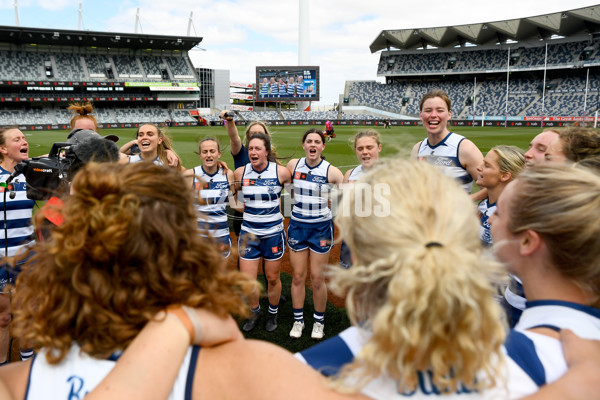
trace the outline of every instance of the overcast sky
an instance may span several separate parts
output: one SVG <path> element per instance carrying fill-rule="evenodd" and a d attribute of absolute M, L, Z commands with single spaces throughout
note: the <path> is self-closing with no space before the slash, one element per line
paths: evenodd
<path fill-rule="evenodd" d="M 190 35 L 204 37 L 198 49 L 189 53 L 196 67 L 201 67 L 231 70 L 231 81 L 253 82 L 256 65 L 298 65 L 298 0 L 40 0 L 18 0 L 20 25 L 25 27 L 78 29 L 78 3 L 82 3 L 83 24 L 81 29 L 107 32 L 134 32 L 136 11 L 140 8 L 141 34 L 187 35 L 189 13 L 193 11 L 193 26 Z M 419 1 L 351 0 L 309 0 L 310 28 L 310 64 L 321 66 L 321 105 L 329 105 L 337 102 L 347 80 L 376 80 L 376 71 L 379 53 L 371 54 L 368 47 L 382 30 L 432 27 L 487 22 L 538 15 L 595 5 L 596 1 L 574 0 L 508 0 L 498 1 L 476 0 L 430 0 L 424 3 Z M 0 0 L 0 25 L 15 25 L 14 0 Z"/>

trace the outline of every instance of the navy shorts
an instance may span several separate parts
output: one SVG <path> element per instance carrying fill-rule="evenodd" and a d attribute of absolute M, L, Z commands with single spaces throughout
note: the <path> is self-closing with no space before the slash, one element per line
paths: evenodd
<path fill-rule="evenodd" d="M 238 239 L 238 249 L 240 258 L 246 260 L 256 260 L 262 257 L 264 260 L 273 261 L 280 259 L 283 255 L 285 251 L 285 232 L 283 231 L 271 236 L 259 238 L 249 232 L 242 230 Z"/>
<path fill-rule="evenodd" d="M 228 258 L 230 256 L 231 252 L 231 238 L 228 234 L 227 236 L 225 236 L 213 238 L 219 249 L 224 258 Z"/>
<path fill-rule="evenodd" d="M 301 251 L 308 248 L 315 253 L 324 254 L 328 253 L 333 245 L 334 237 L 334 229 L 332 220 L 325 221 L 312 224 L 299 222 L 291 219 L 288 228 L 288 246 L 294 251 Z"/>

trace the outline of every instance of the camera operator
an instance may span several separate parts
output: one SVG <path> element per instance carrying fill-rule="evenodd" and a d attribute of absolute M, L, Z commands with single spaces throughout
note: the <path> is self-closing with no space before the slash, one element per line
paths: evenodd
<path fill-rule="evenodd" d="M 55 193 L 49 198 L 47 203 L 40 211 L 44 217 L 43 223 L 36 228 L 38 240 L 44 240 L 44 238 L 49 237 L 49 231 L 54 226 L 59 226 L 63 220 L 61 212 L 63 203 L 59 196 L 63 195 L 69 187 L 70 183 L 78 171 L 86 164 L 90 162 L 118 162 L 120 158 L 120 154 L 119 149 L 111 137 L 103 137 L 94 131 L 85 129 L 74 129 L 68 134 L 67 143 L 70 145 L 65 156 L 69 161 L 65 168 L 66 182 L 60 182 L 52 183 L 51 188 L 58 187 Z M 34 189 L 46 189 L 37 187 Z"/>
<path fill-rule="evenodd" d="M 9 359 L 9 324 L 11 320 L 10 294 L 6 286 L 14 283 L 21 266 L 27 260 L 20 260 L 15 264 L 14 268 L 10 268 L 5 257 L 13 257 L 35 243 L 32 221 L 32 212 L 35 202 L 26 197 L 26 187 L 25 178 L 21 173 L 7 185 L 6 182 L 15 169 L 16 165 L 28 158 L 29 145 L 23 133 L 16 127 L 0 128 L 0 182 L 2 182 L 0 198 L 2 202 L 2 224 L 3 232 L 0 239 L 2 246 L 2 261 L 0 265 L 0 365 L 7 363 Z M 21 347 L 22 358 L 28 359 L 33 354 L 32 349 L 25 349 Z"/>

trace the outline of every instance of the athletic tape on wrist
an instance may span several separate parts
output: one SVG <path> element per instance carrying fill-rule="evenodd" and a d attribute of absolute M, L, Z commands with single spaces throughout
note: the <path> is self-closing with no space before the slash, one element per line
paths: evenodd
<path fill-rule="evenodd" d="M 167 314 L 172 316 L 176 318 L 181 323 L 188 333 L 190 337 L 190 344 L 199 343 L 199 341 L 202 337 L 202 327 L 199 317 L 198 319 L 194 312 L 191 308 L 184 306 L 173 306 L 167 308 Z"/>
<path fill-rule="evenodd" d="M 181 307 L 177 306 L 178 307 L 169 307 L 167 310 L 167 315 L 174 317 L 183 325 L 184 329 L 188 332 L 190 339 L 190 343 L 192 345 L 195 333 L 194 332 L 194 328 L 187 314 Z"/>
<path fill-rule="evenodd" d="M 193 308 L 186 306 L 180 306 L 187 315 L 192 324 L 194 331 L 194 335 L 192 343 L 199 344 L 203 338 L 204 334 L 204 328 L 202 322 L 200 318 Z"/>

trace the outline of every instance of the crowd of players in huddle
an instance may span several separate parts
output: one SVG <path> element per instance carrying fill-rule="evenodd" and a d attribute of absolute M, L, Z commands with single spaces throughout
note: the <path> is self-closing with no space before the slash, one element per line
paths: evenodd
<path fill-rule="evenodd" d="M 337 391 L 350 387 L 370 398 L 394 398 L 406 395 L 516 398 L 534 393 L 543 385 L 554 390 L 537 392 L 542 396 L 568 396 L 573 382 L 583 382 L 578 391 L 589 386 L 585 378 L 598 369 L 594 363 L 574 362 L 572 372 L 551 386 L 568 368 L 560 346 L 559 331 L 568 328 L 586 339 L 600 339 L 600 222 L 600 179 L 598 175 L 600 136 L 595 129 L 577 128 L 544 131 L 533 139 L 527 153 L 513 146 L 496 146 L 484 157 L 471 141 L 447 129 L 452 110 L 448 96 L 440 90 L 425 94 L 419 110 L 428 137 L 415 145 L 410 160 L 379 160 L 382 144 L 378 133 L 371 129 L 358 132 L 352 142 L 359 164 L 344 175 L 323 157 L 327 139 L 321 129 L 307 129 L 301 140 L 305 155 L 280 166 L 267 125 L 258 121 L 248 124 L 242 142 L 233 119 L 222 112 L 236 168 L 229 170 L 222 162 L 219 141 L 209 137 L 199 143 L 201 165 L 185 171 L 167 135 L 152 124 L 141 125 L 136 139 L 122 146 L 114 162 L 140 165 L 102 169 L 92 164 L 76 181 L 60 222 L 45 213 L 57 232 L 48 246 L 34 245 L 30 203 L 26 202 L 22 186 L 15 189 L 19 203 L 5 202 L 21 214 L 9 224 L 8 256 L 32 246 L 37 253 L 26 253 L 49 269 L 44 279 L 57 283 L 51 272 L 55 264 L 62 268 L 72 262 L 68 257 L 57 262 L 55 245 L 72 252 L 67 236 L 75 226 L 71 215 L 108 200 L 84 201 L 110 184 L 102 180 L 114 177 L 116 190 L 137 197 L 164 182 L 194 189 L 193 215 L 203 238 L 188 239 L 189 233 L 170 229 L 169 236 L 184 237 L 200 248 L 203 260 L 191 261 L 185 246 L 170 254 L 153 253 L 161 242 L 143 229 L 165 240 L 163 219 L 176 226 L 180 221 L 159 211 L 160 204 L 171 201 L 165 191 L 153 192 L 156 223 L 144 222 L 152 227 L 128 229 L 141 241 L 150 239 L 146 257 L 166 264 L 198 262 L 215 281 L 215 287 L 201 283 L 205 298 L 179 293 L 157 308 L 155 302 L 137 322 L 125 342 L 98 346 L 108 339 L 82 337 L 82 310 L 71 338 L 90 356 L 107 355 L 131 342 L 146 321 L 168 304 L 207 308 L 218 315 L 239 312 L 246 304 L 251 309 L 241 326 L 243 331 L 254 330 L 264 314 L 266 331 L 278 329 L 277 313 L 281 297 L 280 261 L 288 246 L 293 277 L 291 290 L 294 318 L 289 337 L 300 338 L 305 328 L 304 307 L 306 277 L 310 271 L 314 305 L 311 338 L 319 340 L 325 336 L 326 271 L 334 235 L 331 195 L 335 186 L 350 184 L 341 199 L 344 209 L 353 210 L 369 190 L 385 185 L 388 190 L 374 207 L 388 206 L 385 215 L 358 216 L 352 212 L 337 216 L 336 223 L 343 240 L 340 265 L 330 281 L 334 289 L 347 296 L 348 313 L 354 326 L 299 354 L 295 357 L 332 378 L 333 392 L 308 373 L 304 365 L 270 348 L 256 353 L 253 343 L 241 345 L 267 378 L 272 370 L 281 380 L 307 386 L 322 398 L 346 398 Z M 34 289 L 42 280 L 33 276 L 31 263 L 22 258 L 17 267 L 24 268 L 15 293 L 24 310 L 16 319 L 16 331 L 33 341 L 44 331 L 47 347 L 61 350 L 58 355 L 49 352 L 17 374 L 30 374 L 29 387 L 58 363 L 77 358 L 70 341 L 57 346 L 43 328 L 30 322 L 52 306 L 46 300 L 41 307 Z M 212 344 L 236 337 L 229 320 L 186 308 L 165 312 L 182 321 L 194 344 Z M 28 144 L 18 128 L 3 129 L 0 146 L 3 181 L 28 154 Z M 240 272 L 223 270 L 221 259 L 232 254 L 226 205 L 235 209 L 234 224 Z M 85 107 L 73 124 L 72 140 L 86 140 L 84 135 L 97 136 L 97 127 Z M 279 199 L 286 184 L 295 200 L 288 228 L 285 232 Z M 262 258 L 267 284 L 268 310 L 261 310 L 256 278 Z M 181 374 L 206 364 L 187 357 L 172 368 Z M 149 340 L 169 323 L 167 318 L 141 332 L 139 341 Z M 235 389 L 212 382 L 209 370 L 203 390 L 194 386 L 194 396 L 213 386 L 223 393 Z M 259 377 L 244 387 L 278 386 Z M 103 312 L 119 305 L 101 305 L 91 314 L 103 320 Z M 510 276 L 505 279 L 491 253 L 507 266 Z M 92 251 L 86 256 L 111 263 L 110 250 L 104 258 Z M 87 388 L 91 390 L 114 366 L 114 362 Z M 478 202 L 479 224 L 474 223 L 473 199 Z M 181 281 L 194 278 L 181 271 L 172 273 Z M 179 383 L 167 380 L 166 391 L 177 390 Z M 214 294 L 218 285 L 223 292 L 236 300 Z M 469 197 L 474 181 L 482 189 Z M 51 299 L 71 295 L 59 292 L 47 295 Z M 129 209 L 127 202 L 106 210 Z M 223 373 L 234 380 L 235 368 Z M 139 280 L 154 279 L 130 272 Z M 133 209 L 147 207 L 139 199 Z M 163 296 L 152 289 L 146 296 Z M 117 280 L 126 273 L 113 270 Z M 224 326 L 222 336 L 213 333 Z M 503 320 L 512 328 L 507 334 Z M 135 254 L 138 245 L 126 250 Z"/>

